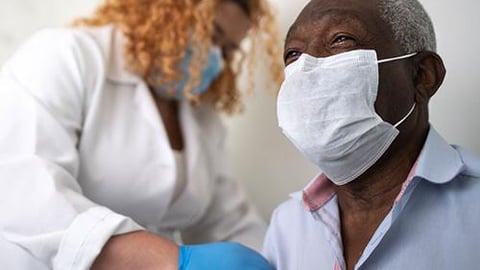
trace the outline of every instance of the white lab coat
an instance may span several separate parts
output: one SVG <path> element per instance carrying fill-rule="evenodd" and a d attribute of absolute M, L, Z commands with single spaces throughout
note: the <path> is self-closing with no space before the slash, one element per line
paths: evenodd
<path fill-rule="evenodd" d="M 88 269 L 107 240 L 113 235 L 145 229 L 170 237 L 175 230 L 180 230 L 185 243 L 195 243 L 226 240 L 240 241 L 259 250 L 263 239 L 264 225 L 235 182 L 228 178 L 225 165 L 224 144 L 225 130 L 217 114 L 209 106 L 195 107 L 184 101 L 180 107 L 180 120 L 185 139 L 187 167 L 187 183 L 184 192 L 172 203 L 176 176 L 174 157 L 164 127 L 145 81 L 126 70 L 123 60 L 123 35 L 111 25 L 97 28 L 44 30 L 34 36 L 3 66 L 0 76 L 0 269 Z"/>

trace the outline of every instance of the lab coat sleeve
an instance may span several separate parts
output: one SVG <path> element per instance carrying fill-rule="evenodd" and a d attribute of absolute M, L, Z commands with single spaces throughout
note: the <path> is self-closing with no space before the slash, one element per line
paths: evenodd
<path fill-rule="evenodd" d="M 143 229 L 131 220 L 95 203 L 82 195 L 81 186 L 77 180 L 79 165 L 77 146 L 81 132 L 85 106 L 86 89 L 98 88 L 101 74 L 101 55 L 92 42 L 87 41 L 72 30 L 45 30 L 35 35 L 5 64 L 0 73 L 0 232 L 5 239 L 21 247 L 51 269 L 88 269 L 108 239 L 114 235 Z"/>
<path fill-rule="evenodd" d="M 264 220 L 259 215 L 255 208 L 248 200 L 243 190 L 237 182 L 229 176 L 228 167 L 226 163 L 225 140 L 225 131 L 223 126 L 220 121 L 216 121 L 218 125 L 209 136 L 217 136 L 221 139 L 215 157 L 213 157 L 215 166 L 217 173 L 214 185 L 214 196 L 206 213 L 199 223 L 189 229 L 182 232 L 182 238 L 185 243 L 193 244 L 200 243 L 218 241 L 235 241 L 241 243 L 254 249 L 260 252 L 266 228 Z"/>

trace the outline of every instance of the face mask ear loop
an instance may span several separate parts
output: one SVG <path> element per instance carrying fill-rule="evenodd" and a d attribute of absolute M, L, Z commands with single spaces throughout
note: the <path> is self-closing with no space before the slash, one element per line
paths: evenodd
<path fill-rule="evenodd" d="M 405 55 L 392 58 L 385 59 L 379 60 L 376 62 L 379 64 L 389 62 L 400 60 L 412 57 L 416 55 L 417 55 L 416 51 L 415 53 L 413 53 Z"/>
<path fill-rule="evenodd" d="M 412 107 L 405 117 L 403 118 L 396 124 L 393 126 L 396 128 L 404 122 L 413 112 L 416 107 L 416 103 L 414 103 Z"/>

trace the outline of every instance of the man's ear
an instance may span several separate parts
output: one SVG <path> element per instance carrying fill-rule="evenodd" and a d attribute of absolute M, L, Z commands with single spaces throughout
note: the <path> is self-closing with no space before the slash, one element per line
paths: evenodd
<path fill-rule="evenodd" d="M 415 85 L 417 92 L 415 97 L 417 104 L 423 103 L 427 103 L 429 100 L 436 92 L 442 84 L 446 74 L 446 70 L 443 61 L 439 55 L 433 52 L 427 51 L 423 51 L 416 55 L 414 59 L 415 67 Z"/>

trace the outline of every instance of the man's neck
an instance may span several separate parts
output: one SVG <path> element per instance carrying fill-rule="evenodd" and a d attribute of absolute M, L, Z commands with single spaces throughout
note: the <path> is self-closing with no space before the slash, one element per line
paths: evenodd
<path fill-rule="evenodd" d="M 349 212 L 364 213 L 375 211 L 381 211 L 391 207 L 396 198 L 400 192 L 401 188 L 419 155 L 425 141 L 427 130 L 422 134 L 418 134 L 417 139 L 406 144 L 398 143 L 394 144 L 386 154 L 376 164 L 360 177 L 349 183 L 343 186 L 336 186 L 340 210 L 344 214 Z"/>
<path fill-rule="evenodd" d="M 339 201 L 339 206 L 342 212 L 368 212 L 383 209 L 386 207 L 390 207 L 399 193 L 403 184 L 406 179 L 413 164 L 410 160 L 399 160 L 396 158 L 392 160 L 389 165 L 381 170 L 376 172 L 375 175 L 365 175 L 346 185 L 337 187 L 336 189 Z"/>

